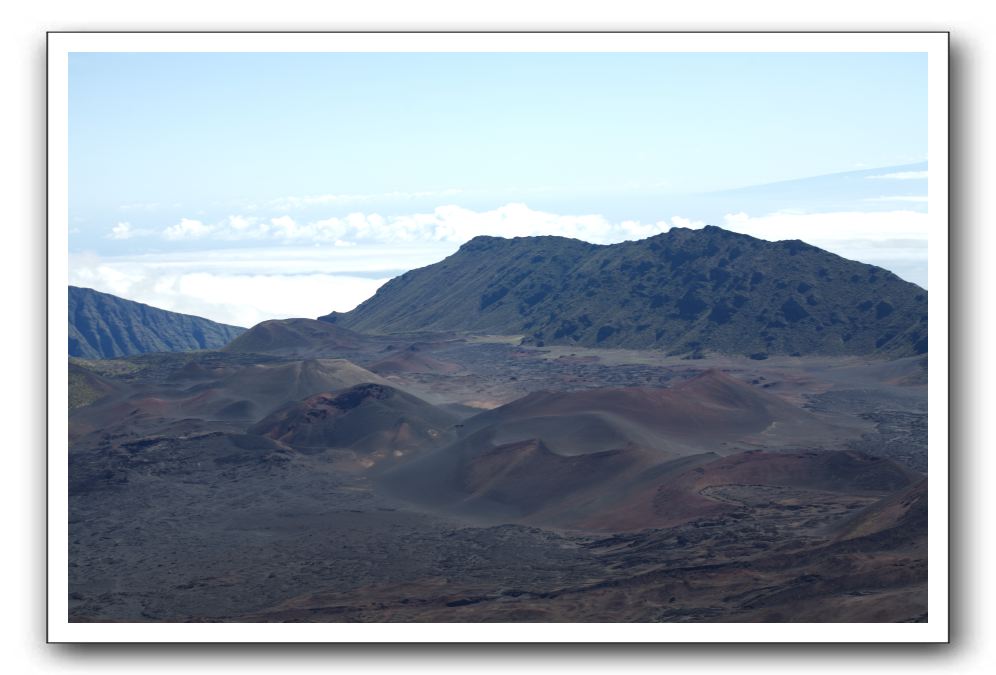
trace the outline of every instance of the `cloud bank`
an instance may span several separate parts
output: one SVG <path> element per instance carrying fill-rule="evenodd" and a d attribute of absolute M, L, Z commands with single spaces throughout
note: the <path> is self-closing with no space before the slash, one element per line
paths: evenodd
<path fill-rule="evenodd" d="M 604 244 L 643 238 L 664 232 L 673 227 L 703 227 L 704 223 L 676 216 L 668 220 L 647 223 L 631 220 L 613 222 L 598 214 L 564 215 L 532 209 L 523 203 L 511 203 L 488 211 L 476 211 L 456 205 L 440 206 L 429 212 L 386 216 L 375 213 L 356 212 L 345 216 L 305 221 L 286 215 L 264 218 L 248 215 L 231 215 L 216 223 L 209 224 L 195 219 L 184 218 L 160 231 L 161 238 L 171 241 L 207 239 L 222 242 L 318 243 L 345 246 L 356 244 L 388 244 L 426 242 L 463 243 L 477 235 L 530 236 L 553 234 Z"/>
<path fill-rule="evenodd" d="M 94 288 L 165 309 L 203 316 L 221 322 L 249 326 L 266 319 L 300 316 L 315 317 L 333 310 L 347 311 L 374 293 L 386 280 L 404 271 L 431 264 L 454 252 L 458 246 L 477 235 L 514 236 L 557 235 L 603 244 L 650 237 L 677 227 L 699 229 L 706 223 L 678 216 L 646 224 L 635 220 L 611 221 L 599 214 L 565 215 L 532 209 L 517 202 L 484 212 L 456 206 L 441 206 L 430 212 L 388 217 L 363 213 L 306 222 L 284 215 L 268 219 L 236 214 L 214 224 L 186 218 L 158 232 L 160 238 L 173 242 L 197 241 L 203 250 L 115 257 L 73 256 L 70 266 L 71 284 Z M 908 280 L 927 287 L 927 242 L 931 219 L 927 213 L 903 209 L 891 211 L 850 211 L 826 213 L 780 212 L 759 215 L 728 213 L 716 224 L 728 230 L 768 240 L 800 239 L 841 256 L 887 268 Z M 146 233 L 119 222 L 108 236 L 125 239 Z"/>
<path fill-rule="evenodd" d="M 314 318 L 332 311 L 348 311 L 370 296 L 387 280 L 403 271 L 433 263 L 454 251 L 456 246 L 394 248 L 314 248 L 244 249 L 102 257 L 92 254 L 70 255 L 70 285 L 83 286 L 168 310 L 200 316 L 224 323 L 249 327 L 265 320 L 295 317 Z"/>
<path fill-rule="evenodd" d="M 233 275 L 210 272 L 195 272 L 179 274 L 150 273 L 137 276 L 123 275 L 111 265 L 77 272 L 70 275 L 70 285 L 84 286 L 171 311 L 199 316 L 227 324 L 250 327 L 264 320 L 297 317 L 315 318 L 332 310 L 347 311 L 372 295 L 388 278 L 374 279 L 349 276 L 319 274 L 299 275 L 266 274 L 250 275 Z"/>
<path fill-rule="evenodd" d="M 754 217 L 745 213 L 727 214 L 720 225 L 729 230 L 772 241 L 791 239 L 799 239 L 846 258 L 880 266 L 923 287 L 927 288 L 927 256 L 928 236 L 932 221 L 928 213 L 906 210 L 879 212 L 777 213 Z"/>
<path fill-rule="evenodd" d="M 454 205 L 440 206 L 430 212 L 390 216 L 358 212 L 343 216 L 302 222 L 288 215 L 262 219 L 252 216 L 232 215 L 212 225 L 186 218 L 160 231 L 161 237 L 170 241 L 199 240 L 232 243 L 316 244 L 339 247 L 367 245 L 461 244 L 479 235 L 511 237 L 553 235 L 575 238 L 598 244 L 608 244 L 651 237 L 677 227 L 699 229 L 706 223 L 677 215 L 654 223 L 633 220 L 611 221 L 599 214 L 566 215 L 533 209 L 522 203 L 510 203 L 492 210 L 477 211 Z M 890 239 L 899 230 L 905 238 L 927 238 L 928 218 L 925 213 L 902 209 L 882 212 L 842 211 L 826 213 L 784 212 L 755 216 L 740 213 L 726 214 L 718 226 L 767 240 L 799 238 L 811 242 L 846 239 Z M 923 203 L 926 196 L 903 195 L 872 198 L 872 201 Z"/>

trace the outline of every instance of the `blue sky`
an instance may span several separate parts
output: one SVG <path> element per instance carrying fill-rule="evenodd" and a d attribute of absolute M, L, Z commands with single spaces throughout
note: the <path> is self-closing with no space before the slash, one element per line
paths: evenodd
<path fill-rule="evenodd" d="M 325 313 L 360 301 L 394 273 L 439 259 L 474 234 L 564 234 L 603 243 L 650 235 L 676 225 L 715 224 L 774 239 L 787 230 L 818 245 L 835 232 L 839 253 L 882 264 L 925 286 L 925 250 L 913 243 L 927 207 L 926 55 L 907 54 L 94 54 L 70 55 L 70 244 L 72 280 L 153 304 L 243 324 L 289 312 Z M 289 306 L 286 297 L 309 287 L 334 298 Z M 279 296 L 248 304 L 245 289 L 282 288 Z"/>

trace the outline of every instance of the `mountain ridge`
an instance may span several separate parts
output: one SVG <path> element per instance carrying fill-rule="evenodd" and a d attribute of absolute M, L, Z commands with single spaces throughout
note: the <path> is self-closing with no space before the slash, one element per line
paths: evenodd
<path fill-rule="evenodd" d="M 772 242 L 708 226 L 699 230 L 679 228 L 641 240 L 602 245 L 561 237 L 475 237 L 442 261 L 395 277 L 351 312 L 329 314 L 318 319 L 361 332 L 386 333 L 414 330 L 461 330 L 524 335 L 525 344 L 553 344 L 665 350 L 694 356 L 706 351 L 764 357 L 768 354 L 882 355 L 896 357 L 927 353 L 927 291 L 882 268 L 849 260 L 796 239 Z"/>
<path fill-rule="evenodd" d="M 69 325 L 68 346 L 69 356 L 102 359 L 152 352 L 170 352 L 220 348 L 245 331 L 244 328 L 215 322 L 201 317 L 168 311 L 87 288 L 69 285 Z"/>

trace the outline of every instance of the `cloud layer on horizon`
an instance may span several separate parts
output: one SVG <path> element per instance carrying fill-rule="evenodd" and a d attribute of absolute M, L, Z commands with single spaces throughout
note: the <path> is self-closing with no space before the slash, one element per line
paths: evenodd
<path fill-rule="evenodd" d="M 357 244 L 437 242 L 462 243 L 478 235 L 515 236 L 532 236 L 553 234 L 604 244 L 649 237 L 675 227 L 701 227 L 705 224 L 678 216 L 652 223 L 643 223 L 635 220 L 611 221 L 599 214 L 565 215 L 532 209 L 523 203 L 511 203 L 486 211 L 478 211 L 455 205 L 442 205 L 429 212 L 387 216 L 376 213 L 356 212 L 343 216 L 301 222 L 288 214 L 265 218 L 249 215 L 232 215 L 213 223 L 185 217 L 158 232 L 159 236 L 168 241 L 210 240 L 224 242 L 316 243 L 349 246 Z M 112 229 L 108 236 L 115 236 L 117 229 Z"/>
<path fill-rule="evenodd" d="M 553 235 L 575 238 L 598 244 L 608 244 L 654 236 L 676 227 L 699 229 L 707 223 L 678 215 L 654 222 L 631 220 L 612 221 L 599 214 L 560 214 L 533 209 L 523 203 L 510 203 L 488 211 L 477 211 L 454 205 L 439 206 L 430 212 L 385 216 L 375 213 L 354 212 L 346 216 L 303 221 L 284 215 L 263 219 L 255 216 L 231 215 L 215 223 L 186 218 L 159 231 L 159 236 L 169 241 L 199 240 L 234 245 L 261 243 L 298 245 L 329 245 L 340 247 L 375 244 L 411 245 L 416 244 L 461 244 L 479 235 L 511 237 Z M 718 226 L 767 240 L 799 238 L 810 242 L 854 238 L 879 240 L 894 238 L 898 231 L 906 238 L 927 239 L 929 218 L 923 211 L 902 208 L 892 211 L 851 211 L 817 212 L 781 211 L 760 216 L 749 216 L 744 213 L 726 213 Z M 126 223 L 118 223 L 107 235 L 121 239 L 155 234 L 147 230 L 135 230 Z M 873 201 L 888 201 L 922 203 L 927 197 L 914 195 L 876 197 Z"/>
<path fill-rule="evenodd" d="M 158 233 L 171 242 L 195 241 L 205 249 L 126 256 L 75 255 L 70 261 L 70 282 L 167 309 L 248 327 L 265 319 L 299 316 L 314 317 L 333 310 L 347 311 L 368 297 L 392 275 L 439 261 L 469 239 L 479 235 L 505 236 L 560 235 L 602 244 L 649 237 L 676 227 L 699 229 L 706 224 L 678 216 L 648 224 L 635 221 L 613 222 L 598 214 L 564 215 L 531 209 L 523 204 L 508 204 L 494 210 L 480 212 L 454 206 L 441 206 L 428 213 L 389 217 L 361 213 L 303 223 L 284 215 L 266 221 L 250 216 L 231 216 L 218 223 L 209 224 L 186 218 Z M 799 239 L 842 256 L 887 268 L 908 280 L 926 287 L 927 240 L 931 219 L 927 212 L 906 210 L 817 213 L 779 212 L 756 216 L 741 212 L 726 214 L 718 225 L 729 230 L 767 240 Z M 120 238 L 148 235 L 118 223 L 113 232 Z"/>
<path fill-rule="evenodd" d="M 285 247 L 229 249 L 102 257 L 91 253 L 70 255 L 68 280 L 71 285 L 86 287 L 167 310 L 200 316 L 224 323 L 249 327 L 265 320 L 294 317 L 314 318 L 332 311 L 348 311 L 370 296 L 387 280 L 404 271 L 433 263 L 455 251 L 454 245 L 392 247 L 384 245 L 375 247 L 338 248 L 330 247 Z"/>

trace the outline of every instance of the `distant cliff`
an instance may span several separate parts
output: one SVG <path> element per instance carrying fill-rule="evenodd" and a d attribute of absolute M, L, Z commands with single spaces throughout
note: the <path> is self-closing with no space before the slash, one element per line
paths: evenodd
<path fill-rule="evenodd" d="M 182 351 L 220 348 L 245 331 L 244 328 L 217 323 L 204 318 L 167 311 L 85 288 L 69 286 L 69 333 L 68 338 L 69 356 L 99 359 L 149 352 Z"/>

